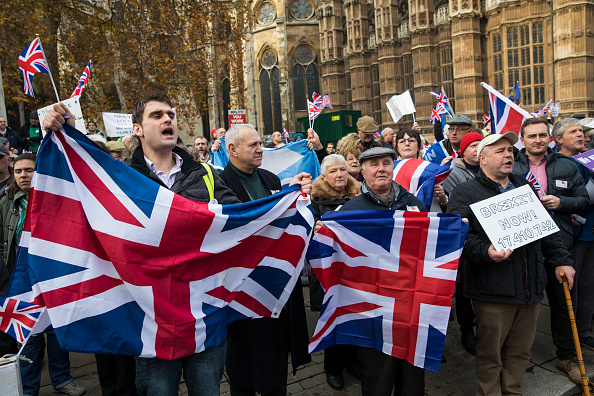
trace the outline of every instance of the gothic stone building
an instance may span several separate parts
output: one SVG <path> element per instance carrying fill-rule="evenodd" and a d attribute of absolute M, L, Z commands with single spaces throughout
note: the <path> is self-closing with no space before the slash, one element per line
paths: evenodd
<path fill-rule="evenodd" d="M 266 135 L 285 126 L 290 131 L 296 130 L 296 119 L 307 115 L 306 100 L 313 91 L 330 96 L 334 109 L 354 109 L 373 116 L 381 126 L 395 126 L 385 104 L 391 96 L 410 89 L 417 109 L 416 118 L 426 132 L 430 132 L 429 116 L 436 100 L 428 93 L 443 88 L 450 99 L 455 112 L 479 121 L 488 110 L 487 94 L 480 84 L 483 80 L 507 95 L 519 80 L 524 108 L 533 112 L 552 99 L 560 104 L 560 117 L 579 113 L 594 117 L 594 0 L 586 0 L 317 0 L 260 0 L 253 3 L 254 24 L 246 40 L 245 75 L 247 86 L 248 119 Z M 413 122 L 409 115 L 398 124 Z"/>

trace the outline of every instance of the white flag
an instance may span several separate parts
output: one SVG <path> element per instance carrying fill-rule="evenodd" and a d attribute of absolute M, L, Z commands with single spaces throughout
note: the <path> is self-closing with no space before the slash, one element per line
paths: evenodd
<path fill-rule="evenodd" d="M 415 106 L 413 101 L 408 90 L 400 95 L 395 95 L 391 97 L 387 103 L 388 109 L 395 123 L 397 123 L 404 115 L 408 114 L 412 114 L 416 112 Z"/>

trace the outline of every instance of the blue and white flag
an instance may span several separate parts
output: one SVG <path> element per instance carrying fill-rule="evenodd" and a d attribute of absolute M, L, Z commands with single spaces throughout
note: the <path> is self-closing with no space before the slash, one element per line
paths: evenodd
<path fill-rule="evenodd" d="M 319 161 L 315 152 L 307 148 L 307 141 L 305 139 L 284 145 L 280 148 L 272 149 L 265 148 L 261 168 L 270 171 L 279 177 L 283 188 L 289 185 L 292 179 L 301 172 L 306 172 L 310 174 L 313 181 L 321 174 Z"/>
<path fill-rule="evenodd" d="M 212 161 L 211 159 L 212 164 L 217 170 L 222 171 L 225 167 L 229 161 L 229 159 L 225 143 L 225 137 L 219 139 L 221 144 L 220 148 L 212 153 Z"/>
<path fill-rule="evenodd" d="M 423 157 L 423 160 L 431 162 L 438 165 L 441 165 L 441 161 L 450 155 L 444 145 L 445 139 L 435 143 L 428 148 Z"/>

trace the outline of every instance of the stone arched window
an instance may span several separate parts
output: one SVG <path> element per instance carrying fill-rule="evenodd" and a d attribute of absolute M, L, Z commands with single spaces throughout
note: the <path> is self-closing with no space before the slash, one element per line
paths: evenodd
<path fill-rule="evenodd" d="M 290 7 L 290 12 L 292 17 L 299 20 L 306 20 L 312 17 L 315 11 L 315 7 L 311 0 L 293 0 Z"/>
<path fill-rule="evenodd" d="M 307 110 L 307 99 L 312 97 L 313 92 L 319 92 L 319 73 L 316 61 L 316 55 L 310 46 L 303 44 L 297 48 L 291 60 L 292 70 L 292 75 L 293 95 L 295 111 L 303 110 Z"/>
<path fill-rule="evenodd" d="M 262 26 L 270 24 L 276 20 L 276 11 L 274 5 L 269 1 L 264 1 L 259 4 L 255 10 L 255 19 L 258 25 L 262 25 Z"/>
<path fill-rule="evenodd" d="M 272 49 L 268 48 L 262 55 L 260 62 L 261 67 L 260 76 L 260 88 L 261 94 L 262 114 L 264 125 L 264 134 L 270 134 L 275 131 L 280 131 L 282 127 L 281 104 L 281 99 L 279 82 L 280 78 L 279 70 L 277 65 L 278 59 L 277 53 Z"/>

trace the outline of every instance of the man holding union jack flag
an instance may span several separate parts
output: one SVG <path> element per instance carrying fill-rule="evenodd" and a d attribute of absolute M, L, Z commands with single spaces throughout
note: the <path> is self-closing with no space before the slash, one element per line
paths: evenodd
<path fill-rule="evenodd" d="M 535 334 L 539 308 L 547 281 L 542 255 L 548 258 L 550 267 L 556 275 L 556 280 L 561 281 L 559 271 L 564 270 L 572 288 L 574 271 L 571 258 L 558 233 L 525 245 L 515 250 L 496 250 L 476 216 L 470 208 L 472 204 L 528 184 L 527 180 L 511 173 L 514 167 L 513 146 L 519 140 L 515 131 L 502 134 L 492 134 L 480 141 L 477 152 L 481 168 L 476 177 L 454 188 L 447 209 L 448 213 L 458 214 L 469 221 L 469 231 L 462 255 L 464 259 L 464 295 L 472 300 L 477 323 L 476 373 L 479 387 L 477 394 L 485 395 L 506 394 L 523 394 L 523 378 L 531 356 L 531 348 Z"/>

